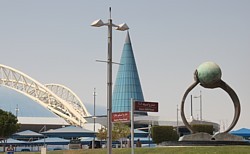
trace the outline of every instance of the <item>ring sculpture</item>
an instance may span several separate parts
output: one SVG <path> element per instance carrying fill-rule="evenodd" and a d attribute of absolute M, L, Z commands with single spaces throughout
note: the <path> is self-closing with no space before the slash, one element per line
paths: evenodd
<path fill-rule="evenodd" d="M 187 121 L 185 116 L 184 109 L 185 100 L 189 92 L 198 84 L 199 84 L 205 88 L 212 88 L 210 89 L 216 88 L 220 88 L 227 92 L 231 98 L 233 102 L 235 111 L 234 112 L 234 117 L 232 122 L 228 129 L 223 132 L 223 133 L 227 133 L 234 128 L 240 116 L 241 106 L 240 108 L 240 103 L 239 99 L 237 95 L 232 88 L 221 79 L 222 73 L 220 68 L 216 63 L 212 62 L 204 62 L 206 63 L 202 63 L 195 71 L 194 76 L 194 83 L 186 90 L 182 99 L 181 106 L 181 117 L 185 125 L 189 130 L 192 133 L 196 133 L 195 131 Z"/>

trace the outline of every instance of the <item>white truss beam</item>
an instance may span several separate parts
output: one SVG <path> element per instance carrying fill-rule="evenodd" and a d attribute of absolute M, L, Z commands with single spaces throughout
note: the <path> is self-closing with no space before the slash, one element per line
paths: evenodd
<path fill-rule="evenodd" d="M 56 114 L 63 118 L 71 124 L 83 127 L 83 125 L 87 121 L 83 118 L 90 115 L 86 108 L 77 95 L 72 91 L 68 88 L 62 85 L 56 84 L 51 84 L 43 85 L 37 81 L 33 79 L 27 75 L 11 67 L 0 64 L 0 84 L 7 87 L 15 90 L 23 94 L 32 99 L 36 102 L 47 108 Z"/>

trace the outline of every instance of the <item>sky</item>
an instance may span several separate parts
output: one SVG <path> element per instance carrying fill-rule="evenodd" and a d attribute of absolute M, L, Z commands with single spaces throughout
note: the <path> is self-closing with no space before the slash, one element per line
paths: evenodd
<path fill-rule="evenodd" d="M 92 114 L 93 112 L 93 92 L 95 87 L 97 92 L 96 101 L 97 109 L 96 114 L 105 114 L 107 101 L 107 67 L 105 63 L 96 62 L 96 60 L 107 60 L 107 27 L 94 28 L 89 25 L 94 21 L 101 18 L 106 23 L 109 18 L 109 7 L 112 7 L 112 19 L 115 24 L 127 23 L 139 74 L 145 101 L 159 101 L 159 113 L 148 113 L 158 117 L 162 120 L 177 120 L 177 105 L 180 106 L 182 97 L 187 88 L 193 83 L 193 73 L 200 64 L 207 61 L 212 61 L 218 64 L 222 71 L 222 79 L 235 90 L 240 100 L 242 109 L 240 119 L 234 129 L 244 128 L 250 128 L 249 115 L 250 104 L 249 100 L 250 72 L 250 27 L 250 0 L 211 0 L 207 1 L 191 0 L 160 0 L 156 1 L 132 0 L 123 1 L 105 0 L 75 0 L 71 1 L 63 0 L 45 0 L 41 1 L 27 0 L 0 0 L 0 63 L 14 68 L 28 75 L 41 83 L 56 83 L 65 85 L 75 92 L 81 99 Z M 190 118 L 190 95 L 198 96 L 202 90 L 202 116 L 204 120 L 216 122 L 226 128 L 231 124 L 234 112 L 233 103 L 227 93 L 220 89 L 207 89 L 197 86 L 190 93 L 186 101 L 185 110 L 186 117 Z M 117 31 L 113 29 L 113 61 L 119 62 L 126 35 L 126 32 Z M 195 118 L 200 117 L 200 100 L 193 98 L 193 113 Z M 119 66 L 113 64 L 113 84 Z"/>

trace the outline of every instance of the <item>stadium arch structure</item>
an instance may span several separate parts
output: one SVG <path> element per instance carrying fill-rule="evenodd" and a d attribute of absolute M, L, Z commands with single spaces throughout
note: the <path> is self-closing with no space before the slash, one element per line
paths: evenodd
<path fill-rule="evenodd" d="M 83 127 L 83 124 L 87 122 L 84 117 L 91 116 L 82 102 L 79 98 L 73 91 L 66 87 L 62 85 L 58 84 L 47 84 L 43 85 L 34 79 L 23 73 L 11 67 L 0 64 L 0 85 L 7 87 L 25 95 L 54 113 L 66 120 L 69 124 Z"/>

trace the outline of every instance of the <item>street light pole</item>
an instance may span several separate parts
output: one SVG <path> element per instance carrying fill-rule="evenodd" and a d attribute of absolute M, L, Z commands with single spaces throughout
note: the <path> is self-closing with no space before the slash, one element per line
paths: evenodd
<path fill-rule="evenodd" d="M 107 86 L 107 91 L 108 99 L 107 97 L 108 106 L 107 110 L 108 124 L 108 131 L 107 135 L 108 141 L 108 154 L 111 154 L 112 152 L 112 118 L 111 120 L 112 116 L 112 26 L 111 11 L 111 7 L 110 10 L 110 18 L 108 22 L 108 70 L 107 68 L 108 72 L 107 77 L 108 79 Z"/>
<path fill-rule="evenodd" d="M 110 18 L 108 21 L 108 23 L 105 23 L 101 20 L 100 19 L 95 21 L 91 24 L 91 26 L 98 27 L 104 26 L 108 26 L 108 51 L 107 70 L 107 109 L 107 130 L 108 128 L 107 137 L 107 152 L 108 154 L 112 154 L 112 27 L 116 27 L 116 30 L 124 31 L 129 29 L 129 27 L 124 23 L 125 24 L 116 25 L 112 23 L 111 14 L 111 6 L 109 9 L 110 14 Z"/>
<path fill-rule="evenodd" d="M 191 120 L 193 120 L 193 104 L 192 100 L 193 96 L 191 94 Z"/>
<path fill-rule="evenodd" d="M 177 127 L 176 125 L 176 131 L 179 137 L 179 115 L 178 117 L 179 113 L 179 109 L 177 104 L 177 125 L 176 123 Z"/>
<path fill-rule="evenodd" d="M 202 92 L 200 90 L 200 97 L 199 95 L 200 99 L 200 119 L 202 122 Z"/>
<path fill-rule="evenodd" d="M 93 116 L 94 124 L 94 129 L 93 129 L 95 134 L 95 119 L 96 119 L 95 109 L 96 95 L 96 88 L 94 88 L 94 94 L 93 92 L 94 100 L 94 116 L 93 114 L 94 118 Z M 95 147 L 95 135 L 94 133 L 94 136 L 92 144 L 92 149 L 96 148 Z"/>
<path fill-rule="evenodd" d="M 18 117 L 18 110 L 19 112 L 18 103 L 15 110 L 16 112 L 16 117 Z"/>

